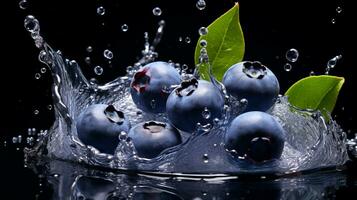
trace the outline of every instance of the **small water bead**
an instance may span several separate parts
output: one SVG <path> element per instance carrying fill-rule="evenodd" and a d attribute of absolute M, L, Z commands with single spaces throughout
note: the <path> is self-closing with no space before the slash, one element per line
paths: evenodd
<path fill-rule="evenodd" d="M 316 75 L 315 74 L 314 70 L 313 72 L 312 70 L 309 75 L 312 76 Z"/>
<path fill-rule="evenodd" d="M 31 33 L 39 33 L 40 29 L 39 23 L 37 19 L 33 16 L 32 15 L 28 15 L 28 17 L 27 15 L 24 21 L 24 26 L 28 32 L 29 31 Z"/>
<path fill-rule="evenodd" d="M 104 50 L 103 54 L 105 58 L 111 60 L 113 58 L 113 54 L 112 51 L 111 51 L 107 49 L 105 50 Z"/>
<path fill-rule="evenodd" d="M 37 110 L 34 110 L 34 115 L 38 115 L 39 114 L 39 110 L 35 109 Z"/>
<path fill-rule="evenodd" d="M 208 34 L 208 29 L 206 27 L 202 27 L 200 28 L 199 29 L 199 35 L 203 36 Z"/>
<path fill-rule="evenodd" d="M 28 8 L 28 4 L 27 0 L 21 0 L 19 3 L 19 5 L 20 9 L 24 10 Z"/>
<path fill-rule="evenodd" d="M 162 13 L 162 11 L 160 7 L 155 7 L 152 11 L 153 15 L 158 16 L 160 16 Z"/>
<path fill-rule="evenodd" d="M 94 69 L 95 74 L 98 75 L 102 75 L 103 72 L 103 68 L 100 66 L 95 66 Z"/>
<path fill-rule="evenodd" d="M 122 131 L 119 135 L 119 140 L 126 140 L 127 138 L 128 137 L 126 132 Z"/>
<path fill-rule="evenodd" d="M 184 39 L 180 36 L 178 39 L 179 42 L 182 42 L 183 40 Z"/>
<path fill-rule="evenodd" d="M 43 46 L 44 42 L 43 38 L 40 36 L 38 36 L 34 38 L 35 42 L 34 40 L 35 44 L 35 45 L 37 48 L 41 48 Z"/>
<path fill-rule="evenodd" d="M 122 32 L 127 32 L 129 27 L 128 26 L 127 24 L 123 24 L 121 27 Z"/>
<path fill-rule="evenodd" d="M 92 46 L 88 46 L 86 49 L 87 52 L 90 53 L 94 50 L 93 49 Z"/>
<path fill-rule="evenodd" d="M 205 119 L 209 119 L 211 115 L 211 114 L 207 107 L 206 106 L 202 112 L 202 117 Z"/>
<path fill-rule="evenodd" d="M 341 13 L 342 11 L 342 9 L 339 5 L 336 9 L 336 10 L 337 13 Z"/>
<path fill-rule="evenodd" d="M 12 140 L 13 145 L 14 144 L 18 143 L 18 138 L 17 137 L 13 137 Z"/>
<path fill-rule="evenodd" d="M 336 19 L 334 17 L 332 20 L 331 18 L 331 23 L 334 24 L 336 23 Z"/>
<path fill-rule="evenodd" d="M 200 41 L 200 46 L 203 47 L 207 47 L 207 41 L 203 39 L 201 40 Z"/>
<path fill-rule="evenodd" d="M 196 3 L 196 5 L 197 9 L 202 10 L 204 10 L 206 8 L 206 4 L 205 0 L 198 0 Z"/>
<path fill-rule="evenodd" d="M 101 6 L 97 8 L 97 14 L 103 16 L 105 13 L 105 8 L 102 6 Z"/>
<path fill-rule="evenodd" d="M 292 70 L 292 65 L 290 63 L 286 63 L 284 66 L 284 70 L 288 72 Z"/>
<path fill-rule="evenodd" d="M 51 104 L 47 106 L 48 111 L 49 110 L 52 110 L 53 106 Z"/>
<path fill-rule="evenodd" d="M 202 158 L 203 158 L 203 161 L 204 163 L 208 163 L 209 159 L 208 154 L 204 154 Z"/>
<path fill-rule="evenodd" d="M 91 58 L 89 57 L 85 57 L 85 63 L 89 65 L 91 64 Z"/>
<path fill-rule="evenodd" d="M 153 108 L 157 107 L 156 106 L 156 102 L 153 98 L 150 103 L 150 106 Z"/>
<path fill-rule="evenodd" d="M 41 77 L 40 73 L 36 73 L 35 75 L 35 79 L 37 79 L 37 80 L 41 78 Z"/>
<path fill-rule="evenodd" d="M 334 68 L 336 65 L 338 61 L 338 60 L 342 58 L 342 55 L 337 55 L 339 56 L 336 56 L 331 59 L 327 62 L 327 67 L 330 68 Z"/>
<path fill-rule="evenodd" d="M 286 53 L 286 55 L 285 55 L 287 60 L 291 62 L 296 62 L 298 60 L 299 54 L 299 53 L 296 49 L 292 48 L 293 49 L 289 49 Z"/>
<path fill-rule="evenodd" d="M 187 37 L 186 36 L 185 41 L 187 44 L 191 43 L 191 41 L 190 37 Z"/>
<path fill-rule="evenodd" d="M 40 69 L 40 72 L 44 74 L 45 72 L 46 74 L 47 69 L 44 67 Z"/>

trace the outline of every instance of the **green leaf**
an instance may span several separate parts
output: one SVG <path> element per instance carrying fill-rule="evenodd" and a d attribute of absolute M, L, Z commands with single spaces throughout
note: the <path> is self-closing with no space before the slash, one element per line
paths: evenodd
<path fill-rule="evenodd" d="M 209 57 L 209 62 L 212 67 L 212 72 L 216 79 L 220 81 L 228 68 L 234 64 L 242 61 L 244 54 L 245 46 L 243 33 L 241 27 L 239 20 L 239 6 L 237 2 L 231 9 L 221 16 L 208 26 L 208 34 L 200 37 L 197 43 L 195 51 L 195 65 L 199 64 L 199 60 L 201 48 L 202 48 L 199 43 L 203 39 L 207 40 L 207 45 L 206 49 Z M 202 64 L 199 69 L 201 78 L 208 80 L 209 78 L 209 73 L 208 65 Z"/>
<path fill-rule="evenodd" d="M 288 98 L 288 100 L 292 105 L 297 107 L 301 109 L 305 109 L 320 110 L 326 119 L 328 119 L 327 111 L 328 113 L 332 112 L 336 103 L 339 92 L 344 82 L 344 78 L 342 77 L 331 76 L 325 75 L 319 76 L 311 76 L 300 80 L 294 84 L 289 88 L 285 94 Z"/>

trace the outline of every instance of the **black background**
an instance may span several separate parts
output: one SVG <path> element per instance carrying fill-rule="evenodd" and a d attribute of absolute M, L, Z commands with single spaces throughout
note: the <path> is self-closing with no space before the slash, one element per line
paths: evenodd
<path fill-rule="evenodd" d="M 163 19 L 167 22 L 162 42 L 158 45 L 159 60 L 171 60 L 193 66 L 193 56 L 199 27 L 206 26 L 233 5 L 234 0 L 206 0 L 207 8 L 200 12 L 195 6 L 196 0 L 173 1 L 137 0 L 126 1 L 112 0 L 28 0 L 29 6 L 25 11 L 18 8 L 18 0 L 1 3 L 1 29 L 2 34 L 1 49 L 1 110 L 0 141 L 6 140 L 10 143 L 10 136 L 24 134 L 29 127 L 48 129 L 54 120 L 53 113 L 46 108 L 51 102 L 51 78 L 48 71 L 37 81 L 34 73 L 40 73 L 40 69 L 45 66 L 37 60 L 38 52 L 30 36 L 23 27 L 23 21 L 26 15 L 33 14 L 41 23 L 41 34 L 53 48 L 61 50 L 66 58 L 78 60 L 87 78 L 96 77 L 101 84 L 125 73 L 125 67 L 133 64 L 140 55 L 144 43 L 143 34 L 147 30 L 152 38 L 155 33 L 159 20 Z M 240 17 L 246 44 L 245 60 L 258 60 L 271 68 L 279 79 L 282 93 L 294 82 L 309 75 L 311 69 L 317 74 L 323 74 L 328 60 L 337 55 L 342 54 L 342 58 L 330 74 L 345 77 L 346 81 L 333 114 L 338 122 L 351 138 L 357 131 L 355 115 L 357 108 L 354 98 L 356 79 L 353 44 L 357 43 L 352 30 L 356 23 L 351 14 L 354 8 L 345 1 L 336 0 L 318 1 L 305 0 L 295 1 L 264 1 L 240 0 Z M 12 194 L 15 199 L 23 197 L 34 198 L 37 179 L 29 170 L 22 168 L 21 152 L 15 150 L 14 145 L 9 144 L 5 149 L 0 143 L 2 183 L 5 194 Z M 286 62 L 285 53 L 289 48 L 296 48 L 301 55 L 290 72 L 284 71 L 283 66 Z M 114 58 L 111 65 L 104 59 L 103 52 L 106 47 L 114 52 Z M 104 72 L 102 76 L 95 75 L 92 68 L 97 65 L 103 66 Z M 97 16 L 96 7 L 103 5 L 106 9 L 106 15 Z M 157 6 L 162 9 L 162 15 L 158 17 L 152 14 L 152 9 Z M 178 37 L 191 37 L 191 44 L 179 42 Z M 91 56 L 93 64 L 87 65 L 84 61 L 85 56 Z M 124 22 L 130 29 L 124 33 L 119 29 Z M 93 46 L 93 52 L 89 53 L 85 50 L 88 45 Z M 342 7 L 342 13 L 335 12 L 338 6 Z M 33 115 L 36 109 L 40 111 L 38 115 Z M 335 25 L 330 21 L 336 19 Z"/>

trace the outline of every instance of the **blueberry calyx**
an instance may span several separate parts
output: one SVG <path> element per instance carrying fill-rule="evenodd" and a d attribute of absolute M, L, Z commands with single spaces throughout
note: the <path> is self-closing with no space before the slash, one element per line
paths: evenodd
<path fill-rule="evenodd" d="M 143 68 L 142 70 L 137 72 L 134 76 L 134 80 L 131 86 L 133 88 L 139 93 L 145 92 L 146 88 L 149 84 L 150 82 L 150 78 L 149 69 L 147 68 Z"/>
<path fill-rule="evenodd" d="M 176 90 L 176 94 L 180 97 L 187 96 L 189 96 L 197 89 L 198 85 L 198 80 L 194 78 L 191 79 L 182 81 L 180 85 L 181 86 L 178 86 Z"/>
<path fill-rule="evenodd" d="M 152 133 L 158 133 L 162 131 L 162 130 L 166 128 L 166 124 L 164 123 L 159 122 L 155 121 L 150 121 L 145 123 L 144 123 L 143 127 L 148 130 Z"/>
<path fill-rule="evenodd" d="M 248 61 L 243 64 L 243 71 L 248 77 L 252 78 L 261 79 L 267 74 L 267 70 L 266 66 L 265 66 L 258 61 L 255 61 L 253 62 Z"/>
<path fill-rule="evenodd" d="M 115 109 L 116 108 L 112 105 L 109 105 L 104 111 L 104 113 L 108 119 L 110 121 L 114 123 L 121 124 L 123 124 L 125 119 L 124 118 L 124 113 Z"/>
<path fill-rule="evenodd" d="M 250 146 L 247 151 L 249 153 L 245 156 L 249 159 L 254 162 L 259 163 L 272 159 L 272 154 L 268 152 L 271 152 L 272 143 L 269 137 L 256 137 L 252 139 L 250 143 Z"/>

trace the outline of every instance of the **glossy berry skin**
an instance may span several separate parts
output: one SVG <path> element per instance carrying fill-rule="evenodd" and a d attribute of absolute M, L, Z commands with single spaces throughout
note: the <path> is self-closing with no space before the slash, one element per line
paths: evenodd
<path fill-rule="evenodd" d="M 113 154 L 119 142 L 118 135 L 123 131 L 128 132 L 130 128 L 130 123 L 126 117 L 125 119 L 124 113 L 115 109 L 113 105 L 98 104 L 94 104 L 85 109 L 79 116 L 76 120 L 76 125 L 78 137 L 83 144 L 92 146 L 99 150 L 100 152 L 109 154 Z"/>
<path fill-rule="evenodd" d="M 235 64 L 226 71 L 222 81 L 226 88 L 227 92 L 231 95 L 235 97 L 239 100 L 244 99 L 248 100 L 248 104 L 245 111 L 265 111 L 269 109 L 274 103 L 279 94 L 280 87 L 277 79 L 273 72 L 259 62 L 255 61 L 254 62 L 246 61 Z"/>
<path fill-rule="evenodd" d="M 153 113 L 161 113 L 165 112 L 166 106 L 166 101 L 171 91 L 172 86 L 180 84 L 181 80 L 180 75 L 176 69 L 169 64 L 165 62 L 153 62 L 146 65 L 140 69 L 136 72 L 131 83 L 131 95 L 134 102 L 138 108 L 146 112 Z"/>
<path fill-rule="evenodd" d="M 175 89 L 170 95 L 167 101 L 166 108 L 168 116 L 169 121 L 177 128 L 183 131 L 187 132 L 191 132 L 195 131 L 197 127 L 197 123 L 200 123 L 201 125 L 212 124 L 214 118 L 221 118 L 223 111 L 224 103 L 224 99 L 222 95 L 218 89 L 211 83 L 204 80 L 200 80 L 192 79 L 187 81 L 183 81 L 180 86 Z M 205 110 L 210 114 L 206 116 L 204 114 Z"/>
<path fill-rule="evenodd" d="M 171 147 L 178 145 L 182 143 L 181 135 L 180 135 L 179 131 L 169 124 L 161 122 L 153 121 L 149 121 L 147 122 L 143 122 L 138 124 L 132 128 L 129 132 L 128 136 L 131 138 L 135 148 L 139 157 L 151 159 L 157 156 L 164 150 Z"/>
<path fill-rule="evenodd" d="M 269 114 L 263 112 L 257 111 L 250 111 L 252 112 L 247 112 L 240 115 L 233 120 L 225 135 L 224 139 L 225 147 L 228 151 L 235 152 L 233 155 L 238 155 L 236 156 L 242 157 L 249 161 L 253 163 L 260 163 L 280 158 L 283 151 L 285 139 L 285 134 L 284 130 L 278 121 L 274 117 Z"/>

